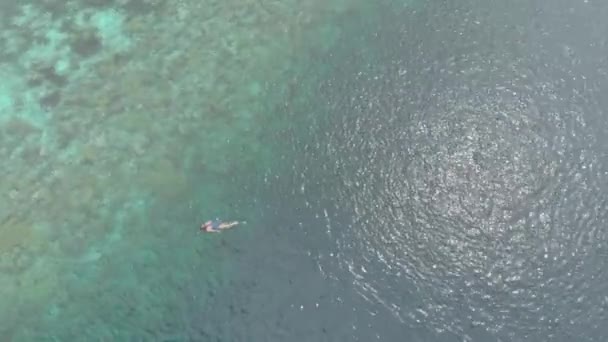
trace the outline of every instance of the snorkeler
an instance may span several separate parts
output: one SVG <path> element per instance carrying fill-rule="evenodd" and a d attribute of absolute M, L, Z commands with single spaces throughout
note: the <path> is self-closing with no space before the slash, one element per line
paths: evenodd
<path fill-rule="evenodd" d="M 200 229 L 202 232 L 213 233 L 218 233 L 222 231 L 222 230 L 229 229 L 239 224 L 241 222 L 237 221 L 227 222 L 223 222 L 216 218 L 215 220 L 211 220 L 206 222 L 201 225 Z"/>

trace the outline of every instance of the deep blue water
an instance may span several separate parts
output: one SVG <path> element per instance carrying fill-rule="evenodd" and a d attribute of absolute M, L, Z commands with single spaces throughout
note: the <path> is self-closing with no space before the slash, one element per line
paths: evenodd
<path fill-rule="evenodd" d="M 277 108 L 289 117 L 281 131 L 269 133 L 269 143 L 275 143 L 280 162 L 263 174 L 254 175 L 247 189 L 254 195 L 259 216 L 254 237 L 227 243 L 240 252 L 236 279 L 212 302 L 207 333 L 219 340 L 272 341 L 604 341 L 608 333 L 604 324 L 608 302 L 607 241 L 608 168 L 606 132 L 608 81 L 607 3 L 595 1 L 433 1 L 407 8 L 394 5 L 380 15 L 381 20 L 345 22 L 348 31 L 330 53 L 309 55 L 311 67 L 294 76 L 293 99 Z"/>

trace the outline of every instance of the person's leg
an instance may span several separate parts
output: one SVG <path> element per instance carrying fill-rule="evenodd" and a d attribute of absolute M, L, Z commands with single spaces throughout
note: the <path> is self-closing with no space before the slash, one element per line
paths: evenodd
<path fill-rule="evenodd" d="M 228 229 L 233 227 L 237 225 L 238 225 L 239 222 L 238 221 L 235 221 L 231 222 L 223 223 L 220 225 L 220 229 Z"/>

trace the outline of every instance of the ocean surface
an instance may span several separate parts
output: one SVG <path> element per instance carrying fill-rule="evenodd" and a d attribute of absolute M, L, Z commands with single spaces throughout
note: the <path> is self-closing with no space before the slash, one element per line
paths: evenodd
<path fill-rule="evenodd" d="M 605 341 L 608 337 L 608 97 L 608 2 L 588 0 L 523 1 L 471 0 L 439 1 L 407 0 L 256 0 L 84 0 L 0 1 L 0 341 L 363 341 L 487 342 L 528 341 Z M 244 221 L 239 226 L 216 235 L 199 232 L 200 223 L 215 218 Z"/>

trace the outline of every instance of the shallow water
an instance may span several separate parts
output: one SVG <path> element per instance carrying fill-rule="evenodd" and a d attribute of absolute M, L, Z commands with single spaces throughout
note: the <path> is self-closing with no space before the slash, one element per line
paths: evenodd
<path fill-rule="evenodd" d="M 0 208 L 0 339 L 13 341 L 128 340 L 189 341 L 604 341 L 608 275 L 602 266 L 606 251 L 607 175 L 606 115 L 608 86 L 607 6 L 598 2 L 460 1 L 455 3 L 386 1 L 375 2 L 339 1 L 282 2 L 192 1 L 47 2 L 43 5 L 17 6 L 2 2 L 3 21 L 0 107 L 3 199 Z M 246 220 L 247 224 L 219 236 L 198 235 L 199 222 L 214 216 Z"/>
<path fill-rule="evenodd" d="M 270 146 L 262 143 L 280 113 L 273 110 L 288 89 L 284 81 L 296 66 L 293 59 L 304 50 L 326 51 L 340 33 L 331 20 L 358 8 L 357 2 L 301 2 L 181 1 L 129 0 L 107 1 L 50 1 L 38 2 L 0 2 L 0 159 L 0 174 L 0 341 L 144 340 L 201 340 L 199 314 L 231 278 L 239 254 L 227 247 L 227 239 L 199 235 L 199 224 L 210 217 L 244 219 L 255 206 L 233 200 L 244 197 L 241 180 L 267 168 L 274 158 Z M 253 239 L 254 225 L 238 236 Z"/>

